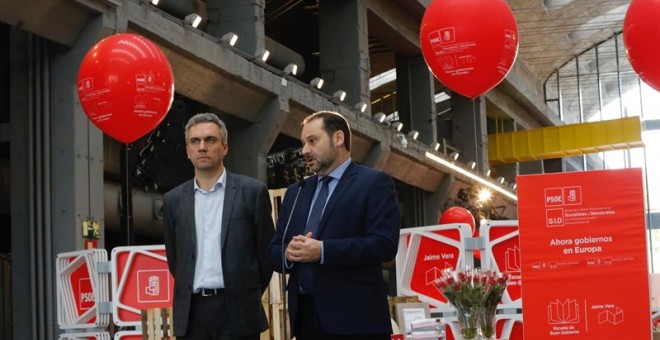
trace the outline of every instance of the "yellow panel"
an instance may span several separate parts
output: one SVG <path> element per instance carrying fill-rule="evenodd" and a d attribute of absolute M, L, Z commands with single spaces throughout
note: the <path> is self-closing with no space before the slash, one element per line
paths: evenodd
<path fill-rule="evenodd" d="M 619 119 L 596 122 L 547 127 L 543 128 L 489 135 L 489 156 L 490 164 L 494 165 L 508 163 L 572 156 L 605 151 L 626 149 L 644 146 L 641 137 L 641 124 L 639 116 Z"/>

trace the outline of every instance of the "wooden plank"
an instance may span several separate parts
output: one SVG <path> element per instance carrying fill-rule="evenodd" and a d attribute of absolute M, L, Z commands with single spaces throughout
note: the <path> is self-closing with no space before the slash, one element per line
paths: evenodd
<path fill-rule="evenodd" d="M 150 340 L 176 339 L 174 335 L 172 315 L 172 308 L 153 308 L 151 309 L 141 310 L 142 338 Z"/>

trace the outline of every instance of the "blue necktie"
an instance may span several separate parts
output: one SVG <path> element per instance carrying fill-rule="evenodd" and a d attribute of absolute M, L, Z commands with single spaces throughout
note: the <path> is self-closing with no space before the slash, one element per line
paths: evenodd
<path fill-rule="evenodd" d="M 313 204 L 311 212 L 309 216 L 305 230 L 305 234 L 312 232 L 314 239 L 317 235 L 319 225 L 327 198 L 329 193 L 329 187 L 328 183 L 333 179 L 329 176 L 324 176 L 320 182 L 321 188 L 317 197 Z M 310 263 L 300 263 L 300 282 L 303 292 L 311 294 L 313 289 L 312 264 Z"/>
<path fill-rule="evenodd" d="M 329 176 L 324 176 L 320 182 L 321 188 L 317 197 L 313 204 L 311 212 L 309 216 L 305 230 L 305 234 L 312 231 L 313 237 L 316 237 L 319 225 L 326 202 L 328 197 L 329 191 L 329 183 L 333 178 Z"/>

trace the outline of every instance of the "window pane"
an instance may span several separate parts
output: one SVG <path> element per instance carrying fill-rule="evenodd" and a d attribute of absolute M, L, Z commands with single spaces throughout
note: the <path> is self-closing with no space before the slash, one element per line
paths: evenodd
<path fill-rule="evenodd" d="M 549 107 L 554 114 L 558 116 L 560 115 L 559 105 L 559 91 L 557 81 L 557 72 L 554 72 L 548 79 L 545 84 L 545 90 L 546 102 Z"/>
<path fill-rule="evenodd" d="M 643 134 L 643 139 L 646 146 L 646 155 L 647 167 L 646 169 L 648 177 L 648 188 L 647 188 L 649 197 L 648 208 L 653 212 L 660 212 L 660 134 L 660 130 L 644 131 Z"/>
<path fill-rule="evenodd" d="M 604 157 L 606 169 L 621 169 L 625 168 L 624 150 L 614 150 L 610 151 L 604 152 Z"/>
<path fill-rule="evenodd" d="M 617 73 L 617 49 L 614 39 L 610 39 L 597 46 L 597 52 L 599 64 L 601 98 L 603 99 L 603 119 L 613 119 L 621 117 L 621 107 L 619 97 L 619 79 Z"/>
<path fill-rule="evenodd" d="M 603 155 L 602 151 L 601 153 L 594 153 L 585 155 L 585 156 L 587 163 L 587 170 L 602 170 L 604 165 Z"/>
<path fill-rule="evenodd" d="M 629 72 L 625 73 L 621 73 L 621 81 L 623 97 L 623 117 L 640 116 L 641 114 L 641 104 L 640 89 L 639 85 L 638 76 L 633 72 Z"/>
<path fill-rule="evenodd" d="M 565 157 L 564 160 L 565 168 L 567 172 L 574 171 L 583 171 L 584 169 L 584 157 L 582 156 L 574 156 L 570 157 Z"/>
<path fill-rule="evenodd" d="M 660 119 L 660 92 L 653 89 L 645 83 L 641 81 L 642 87 L 641 85 L 642 103 L 643 117 L 645 120 L 656 119 Z"/>
<path fill-rule="evenodd" d="M 569 124 L 581 122 L 580 115 L 580 110 L 578 97 L 577 74 L 575 59 L 564 66 L 559 70 L 561 99 L 562 103 L 562 120 Z"/>

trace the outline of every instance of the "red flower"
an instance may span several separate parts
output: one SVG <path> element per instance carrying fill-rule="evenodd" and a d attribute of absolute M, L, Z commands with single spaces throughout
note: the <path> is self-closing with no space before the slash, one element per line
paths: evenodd
<path fill-rule="evenodd" d="M 467 275 L 463 272 L 459 272 L 458 275 L 458 277 L 461 282 L 465 282 L 466 281 Z"/>

